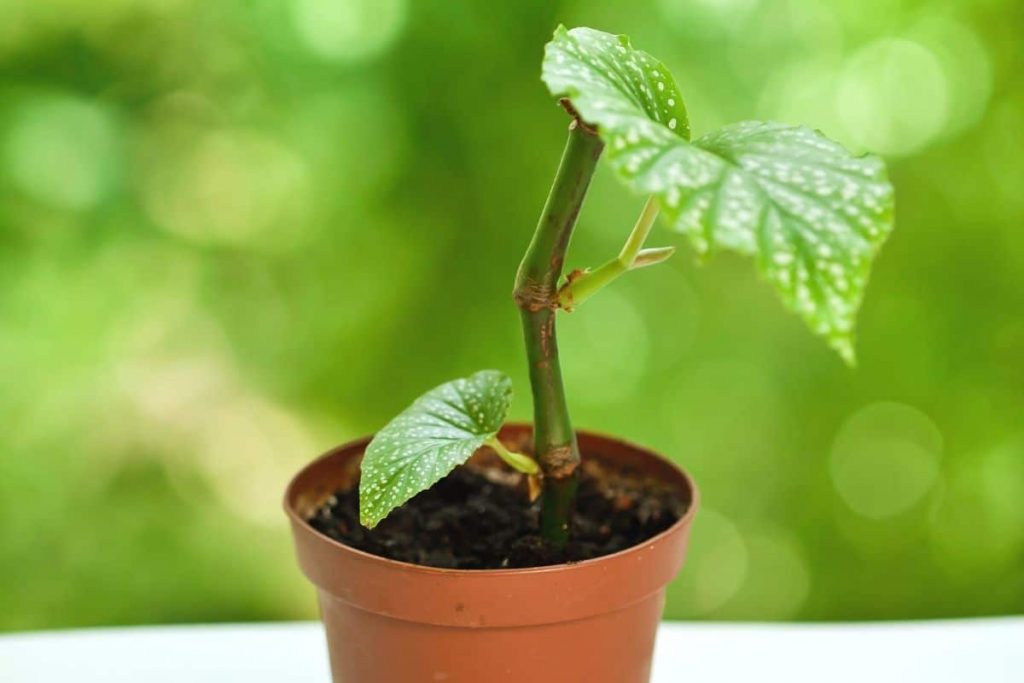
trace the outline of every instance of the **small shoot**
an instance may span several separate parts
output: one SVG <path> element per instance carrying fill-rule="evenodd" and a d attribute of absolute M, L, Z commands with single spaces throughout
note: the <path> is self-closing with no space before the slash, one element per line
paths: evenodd
<path fill-rule="evenodd" d="M 496 437 L 505 420 L 512 396 L 511 380 L 503 373 L 493 370 L 484 370 L 467 377 L 442 384 L 421 396 L 377 433 L 367 448 L 362 461 L 359 487 L 360 521 L 366 528 L 373 528 L 393 510 L 446 476 L 457 466 L 466 462 L 480 446 L 489 445 L 509 465 L 526 474 L 535 475 L 539 470 L 536 462 L 528 456 L 507 450 Z"/>
<path fill-rule="evenodd" d="M 666 261 L 675 251 L 675 247 L 642 248 L 658 214 L 658 200 L 653 196 L 648 199 L 640 216 L 618 256 L 593 270 L 587 269 L 572 274 L 558 292 L 558 306 L 568 312 L 581 304 L 595 293 L 628 271 L 657 264 Z"/>

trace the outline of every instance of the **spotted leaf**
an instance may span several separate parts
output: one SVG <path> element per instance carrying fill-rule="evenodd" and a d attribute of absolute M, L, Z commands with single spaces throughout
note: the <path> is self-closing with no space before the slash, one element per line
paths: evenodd
<path fill-rule="evenodd" d="M 645 52 L 633 49 L 627 36 L 618 36 L 587 28 L 567 29 L 560 25 L 551 41 L 546 45 L 541 77 L 554 95 L 568 97 L 586 122 L 599 125 L 603 137 L 605 132 L 626 132 L 630 145 L 639 145 L 643 138 L 664 143 L 679 138 L 688 139 L 690 135 L 686 110 L 681 96 L 668 70 L 658 61 Z"/>
<path fill-rule="evenodd" d="M 393 510 L 446 476 L 458 465 L 463 463 L 490 438 L 495 436 L 504 421 L 512 397 L 511 380 L 501 372 L 486 370 L 440 385 L 419 398 L 378 432 L 368 446 L 362 461 L 359 489 L 361 523 L 368 528 L 374 527 Z"/>
<path fill-rule="evenodd" d="M 669 72 L 648 54 L 632 48 L 627 38 L 583 28 L 568 31 L 561 27 L 546 48 L 542 77 L 554 96 L 568 97 L 585 122 L 596 128 L 607 145 L 607 159 L 618 176 L 636 192 L 656 195 L 671 227 L 686 235 L 699 253 L 724 248 L 753 256 L 786 305 L 800 315 L 816 333 L 822 334 L 847 362 L 853 362 L 852 331 L 872 259 L 892 228 L 893 190 L 881 159 L 869 156 L 855 156 L 820 133 L 807 128 L 774 123 L 746 122 L 728 126 L 690 142 L 681 98 Z"/>

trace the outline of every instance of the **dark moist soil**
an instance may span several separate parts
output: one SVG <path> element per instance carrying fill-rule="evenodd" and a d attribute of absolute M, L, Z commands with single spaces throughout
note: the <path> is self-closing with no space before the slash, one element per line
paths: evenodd
<path fill-rule="evenodd" d="M 686 504 L 675 490 L 658 481 L 622 471 L 612 471 L 594 461 L 583 462 L 571 539 L 567 547 L 559 552 L 544 543 L 538 535 L 539 502 L 529 502 L 523 477 L 497 465 L 458 467 L 443 480 L 393 512 L 372 531 L 358 524 L 358 489 L 339 490 L 308 520 L 312 527 L 330 537 L 359 550 L 395 560 L 434 567 L 461 569 L 521 568 L 575 562 L 607 555 L 637 545 L 671 526 L 685 512 Z"/>

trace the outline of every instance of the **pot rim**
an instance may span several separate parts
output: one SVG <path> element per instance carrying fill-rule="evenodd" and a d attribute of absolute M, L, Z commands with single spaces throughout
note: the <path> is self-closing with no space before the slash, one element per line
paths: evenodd
<path fill-rule="evenodd" d="M 627 440 L 599 431 L 587 429 L 575 429 L 576 436 L 583 435 L 611 442 L 655 456 L 681 476 L 690 494 L 690 500 L 686 512 L 672 525 L 655 535 L 639 543 L 617 552 L 586 560 L 541 566 L 503 569 L 455 569 L 434 567 L 386 558 L 351 547 L 314 529 L 304 517 L 300 515 L 291 502 L 295 495 L 298 481 L 305 472 L 342 450 L 357 447 L 365 448 L 374 436 L 370 435 L 353 439 L 331 448 L 299 469 L 289 482 L 284 494 L 283 507 L 291 522 L 305 528 L 328 545 L 385 568 L 438 576 L 504 577 L 547 574 L 588 567 L 635 553 L 679 531 L 690 524 L 696 513 L 700 503 L 700 493 L 693 479 L 686 470 L 670 459 L 651 449 Z M 502 431 L 508 428 L 533 429 L 532 423 L 520 422 L 508 422 L 502 427 Z"/>

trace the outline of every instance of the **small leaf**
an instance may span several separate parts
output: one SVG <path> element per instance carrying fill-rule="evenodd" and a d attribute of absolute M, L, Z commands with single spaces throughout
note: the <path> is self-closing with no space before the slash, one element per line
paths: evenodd
<path fill-rule="evenodd" d="M 882 161 L 872 156 L 857 157 L 815 130 L 775 123 L 745 122 L 726 127 L 689 143 L 677 112 L 668 113 L 670 104 L 682 106 L 670 74 L 650 56 L 629 47 L 628 39 L 588 29 L 558 29 L 546 52 L 542 76 L 554 96 L 568 96 L 581 116 L 607 143 L 609 164 L 634 192 L 657 195 L 670 226 L 686 235 L 700 254 L 719 247 L 755 256 L 761 270 L 779 292 L 785 304 L 800 315 L 814 331 L 825 336 L 848 363 L 853 361 L 852 329 L 861 300 L 872 259 L 892 229 L 894 193 Z M 623 72 L 665 84 L 638 97 L 635 81 L 623 78 Z M 675 128 L 667 124 L 666 115 L 678 119 Z"/>
<path fill-rule="evenodd" d="M 675 247 L 667 246 L 669 247 L 660 247 L 646 248 L 639 251 L 631 267 L 635 269 L 646 267 L 664 262 L 676 252 Z"/>
<path fill-rule="evenodd" d="M 494 436 L 503 424 L 512 397 L 511 380 L 501 372 L 486 369 L 470 376 L 443 384 L 426 393 L 379 431 L 368 446 L 362 460 L 359 490 L 361 524 L 372 529 L 393 510 L 450 473 L 456 466 L 465 462 L 477 449 Z"/>

